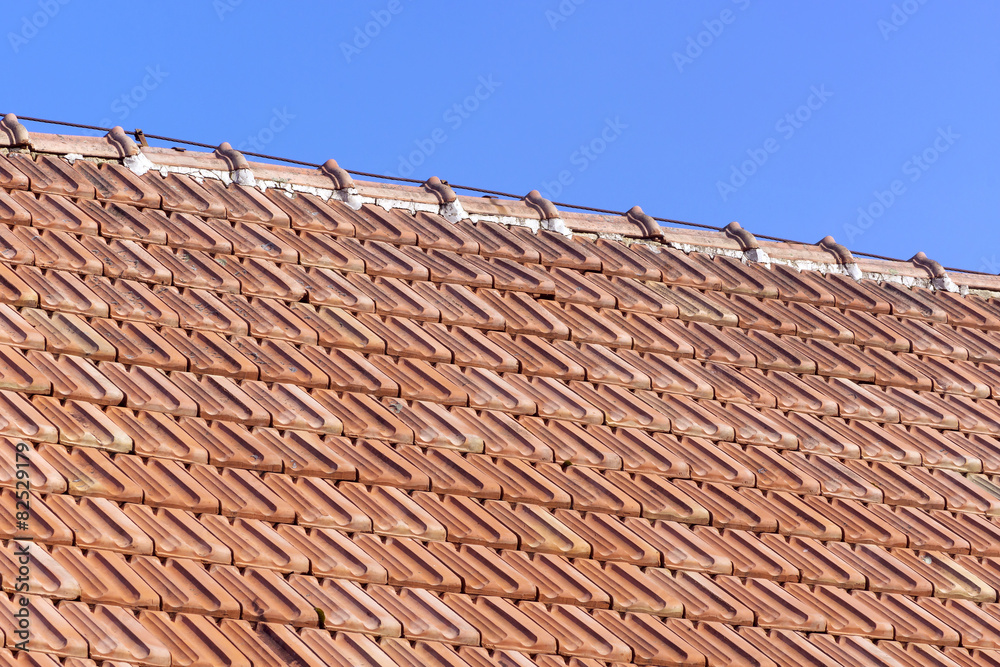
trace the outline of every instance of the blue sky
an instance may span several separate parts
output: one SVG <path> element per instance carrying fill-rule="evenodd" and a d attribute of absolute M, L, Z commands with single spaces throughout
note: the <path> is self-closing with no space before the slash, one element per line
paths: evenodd
<path fill-rule="evenodd" d="M 333 156 L 344 168 L 425 178 L 434 174 L 453 183 L 521 193 L 537 188 L 555 201 L 624 210 L 638 203 L 649 214 L 721 226 L 735 219 L 753 232 L 814 242 L 828 234 L 855 250 L 906 258 L 921 250 L 948 266 L 1000 273 L 1000 40 L 1000 4 L 986 0 L 766 3 L 756 0 L 609 2 L 570 0 L 479 2 L 394 0 L 268 3 L 252 0 L 87 3 L 82 0 L 8 0 L 2 21 L 5 51 L 0 112 L 93 124 L 111 123 L 156 134 L 215 144 L 224 140 L 251 150 L 319 163 Z"/>

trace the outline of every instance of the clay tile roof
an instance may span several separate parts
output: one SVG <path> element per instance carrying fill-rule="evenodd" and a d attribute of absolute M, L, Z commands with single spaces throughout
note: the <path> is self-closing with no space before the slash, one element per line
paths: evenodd
<path fill-rule="evenodd" d="M 613 665 L 1000 665 L 1000 277 L 947 270 L 922 254 L 897 263 L 853 254 L 830 237 L 816 244 L 760 240 L 735 223 L 719 231 L 663 226 L 637 207 L 623 215 L 566 211 L 534 192 L 523 198 L 460 195 L 439 178 L 411 186 L 357 179 L 331 160 L 317 170 L 249 161 L 226 143 L 209 152 L 139 146 L 120 129 L 98 138 L 30 133 L 8 115 L 0 133 L 0 626 L 0 665 L 437 665 L 452 667 L 609 667 Z M 22 643 L 22 608 L 31 613 L 28 644 Z"/>

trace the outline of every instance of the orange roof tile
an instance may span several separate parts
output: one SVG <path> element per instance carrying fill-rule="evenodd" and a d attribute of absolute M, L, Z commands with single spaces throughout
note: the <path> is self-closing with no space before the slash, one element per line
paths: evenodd
<path fill-rule="evenodd" d="M 1000 278 L 944 270 L 921 255 L 906 263 L 854 258 L 829 238 L 817 245 L 759 242 L 736 225 L 718 233 L 658 227 L 638 209 L 624 216 L 559 212 L 536 193 L 523 201 L 459 196 L 440 180 L 414 187 L 351 180 L 335 163 L 318 170 L 247 162 L 227 145 L 212 153 L 137 147 L 120 130 L 103 139 L 31 134 L 28 145 L 0 146 L 0 533 L 2 664 L 284 664 L 599 667 L 631 665 L 1000 665 Z M 32 618 L 31 653 L 16 657 L 18 546 L 31 552 L 28 601 Z M 30 519 L 17 514 L 18 460 L 28 465 Z"/>

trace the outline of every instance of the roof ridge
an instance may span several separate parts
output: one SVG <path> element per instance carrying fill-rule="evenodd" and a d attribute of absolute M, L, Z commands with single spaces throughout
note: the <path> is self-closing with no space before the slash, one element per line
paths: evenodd
<path fill-rule="evenodd" d="M 638 205 L 626 212 L 549 201 L 535 190 L 522 197 L 509 193 L 453 184 L 432 175 L 427 181 L 342 169 L 333 158 L 321 165 L 286 158 L 236 150 L 226 141 L 218 146 L 149 134 L 137 129 L 131 135 L 118 126 L 111 128 L 25 117 L 29 121 L 107 132 L 104 138 L 29 132 L 15 115 L 8 112 L 0 123 L 0 149 L 119 161 L 139 175 L 151 169 L 192 174 L 197 178 L 214 178 L 243 185 L 306 192 L 340 200 L 356 209 L 366 202 L 386 207 L 439 213 L 452 223 L 462 219 L 485 220 L 572 235 L 581 233 L 626 240 L 658 243 L 691 251 L 697 249 L 710 254 L 733 250 L 743 261 L 769 265 L 772 261 L 827 272 L 833 268 L 856 279 L 867 278 L 914 284 L 963 293 L 969 290 L 1000 291 L 1000 277 L 992 274 L 943 266 L 921 252 L 906 260 L 856 251 L 852 252 L 829 236 L 813 244 L 750 232 L 735 222 L 722 227 L 646 215 Z M 212 153 L 148 146 L 148 139 L 212 149 Z M 247 156 L 287 163 L 291 166 L 246 161 Z M 351 175 L 398 183 L 355 182 Z M 481 193 L 482 198 L 455 194 L 455 189 Z M 694 228 L 690 230 L 664 227 L 661 222 Z"/>

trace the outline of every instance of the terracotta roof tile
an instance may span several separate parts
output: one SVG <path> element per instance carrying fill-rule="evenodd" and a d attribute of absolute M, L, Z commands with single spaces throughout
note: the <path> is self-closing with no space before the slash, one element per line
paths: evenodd
<path fill-rule="evenodd" d="M 802 583 L 835 586 L 849 589 L 862 588 L 866 585 L 866 580 L 858 571 L 833 553 L 820 541 L 810 537 L 792 535 L 788 537 L 771 534 L 763 534 L 760 541 L 799 570 L 799 579 Z"/>
<path fill-rule="evenodd" d="M 27 602 L 26 607 L 31 618 L 38 619 L 39 631 L 32 632 L 28 639 L 28 650 L 25 654 L 51 654 L 56 657 L 64 656 L 86 658 L 89 652 L 88 638 L 96 638 L 95 628 L 91 626 L 78 627 L 73 618 L 56 607 L 54 602 L 39 596 L 24 596 Z M 20 607 L 20 600 L 13 601 L 4 594 L 0 599 L 0 629 L 4 632 L 7 646 L 14 647 L 16 640 L 20 641 L 16 633 L 19 625 L 18 620 L 14 615 Z M 113 634 L 104 646 L 116 644 Z M 20 665 L 25 664 L 12 658 L 9 664 Z M 109 635 L 116 629 L 110 628 Z M 81 603 L 74 603 L 85 607 Z"/>
<path fill-rule="evenodd" d="M 632 338 L 621 326 L 601 316 L 601 312 L 591 307 L 577 304 L 548 301 L 543 301 L 542 306 L 547 309 L 558 319 L 565 323 L 570 328 L 570 340 L 580 343 L 589 343 L 603 345 L 614 348 L 626 348 L 632 345 Z"/>
<path fill-rule="evenodd" d="M 640 512 L 640 506 L 635 500 L 624 493 L 608 480 L 597 470 L 584 466 L 560 465 L 538 462 L 534 467 L 551 481 L 569 492 L 572 497 L 572 507 L 580 511 L 590 511 L 614 513 L 619 516 L 637 516 Z"/>
<path fill-rule="evenodd" d="M 444 592 L 459 592 L 462 586 L 460 578 L 450 570 L 418 541 L 404 537 L 380 537 L 368 533 L 355 535 L 355 543 L 384 566 L 388 573 L 388 584 L 393 586 L 418 587 Z"/>
<path fill-rule="evenodd" d="M 32 394 L 39 393 L 49 394 L 52 390 L 52 383 L 35 364 L 35 359 L 40 356 L 44 359 L 52 359 L 48 354 L 31 351 L 27 353 L 34 356 L 27 357 L 15 348 L 3 346 L 0 350 L 0 388 Z"/>
<path fill-rule="evenodd" d="M 350 220 L 358 216 L 352 212 L 350 218 L 345 212 L 350 210 L 336 202 L 328 204 L 308 193 L 289 193 L 269 188 L 265 193 L 267 199 L 284 211 L 289 218 L 292 228 L 333 233 L 341 235 L 354 236 L 355 228 Z"/>
<path fill-rule="evenodd" d="M 890 616 L 883 609 L 882 605 L 873 598 L 857 597 L 837 587 L 819 585 L 809 586 L 802 584 L 785 584 L 785 590 L 825 615 L 828 620 L 827 631 L 831 633 L 859 635 L 874 638 L 891 638 L 893 634 L 893 627 Z"/>
<path fill-rule="evenodd" d="M 134 616 L 123 609 L 99 604 L 90 609 L 84 603 L 64 601 L 58 605 L 59 611 L 75 628 L 79 628 L 89 644 L 91 657 L 99 659 L 120 660 L 147 665 L 171 665 L 171 656 L 166 647 L 150 633 L 141 626 Z"/>
<path fill-rule="evenodd" d="M 421 250 L 411 246 L 402 246 L 402 252 L 419 264 L 425 266 L 429 272 L 429 279 L 443 289 L 445 285 L 459 285 L 471 288 L 488 287 L 493 287 L 495 282 L 494 271 L 491 264 L 476 257 L 468 255 L 460 255 L 452 251 L 435 249 Z"/>
<path fill-rule="evenodd" d="M 22 227 L 14 227 L 13 234 L 33 256 L 33 263 L 39 268 L 55 268 L 85 274 L 102 274 L 103 262 L 71 234 L 63 231 Z"/>
<path fill-rule="evenodd" d="M 690 477 L 690 467 L 683 456 L 672 450 L 638 429 L 612 428 L 600 425 L 585 425 L 584 430 L 599 442 L 608 451 L 620 457 L 622 469 L 629 472 L 646 472 L 660 474 L 669 477 Z M 575 474 L 571 469 L 567 469 L 569 475 Z"/>
<path fill-rule="evenodd" d="M 486 303 L 503 317 L 505 324 L 505 331 L 512 335 L 523 334 L 540 336 L 544 338 L 569 338 L 569 329 L 565 324 L 521 292 L 509 291 L 505 292 L 489 289 L 481 289 L 476 292 Z"/>
<path fill-rule="evenodd" d="M 715 482 L 735 486 L 753 486 L 755 477 L 751 469 L 741 463 L 730 454 L 736 450 L 730 447 L 725 447 L 720 443 L 714 443 L 701 438 L 685 438 L 678 439 L 665 434 L 654 434 L 654 439 L 669 450 L 677 457 L 687 463 L 690 475 L 683 475 L 699 481 Z"/>
<path fill-rule="evenodd" d="M 473 499 L 460 496 L 440 496 L 424 493 L 414 494 L 414 500 L 430 515 L 444 527 L 449 541 L 470 545 L 480 545 L 498 548 L 517 548 L 518 536 L 489 513 L 482 505 Z"/>
<path fill-rule="evenodd" d="M 3 579 L 3 587 L 5 592 L 17 592 L 19 570 L 21 554 L 26 552 L 33 566 L 27 580 L 30 592 L 56 599 L 77 599 L 81 593 L 81 585 L 75 576 L 39 544 L 32 542 L 10 541 L 0 551 L 0 573 Z M 53 547 L 53 553 L 61 547 Z"/>
<path fill-rule="evenodd" d="M 941 526 L 922 512 L 906 506 L 898 506 L 891 509 L 882 505 L 872 505 L 869 509 L 887 523 L 907 532 L 909 547 L 915 549 L 927 549 L 957 553 L 968 553 L 971 548 L 968 542 Z"/>
<path fill-rule="evenodd" d="M 390 211 L 368 204 L 363 205 L 359 211 L 350 211 L 345 205 L 335 202 L 326 203 L 350 219 L 355 228 L 355 235 L 361 239 L 372 240 L 403 245 L 415 245 L 417 241 L 417 232 L 410 228 L 410 215 L 395 209 Z"/>
<path fill-rule="evenodd" d="M 377 534 L 402 536 L 425 540 L 435 540 L 442 541 L 447 537 L 446 528 L 402 491 L 391 487 L 369 486 L 352 483 L 342 483 L 337 486 L 341 492 L 371 518 L 372 531 Z"/>
<path fill-rule="evenodd" d="M 34 492 L 30 495 L 32 514 L 27 526 L 16 520 L 17 504 L 18 499 L 12 488 L 0 489 L 0 535 L 5 539 L 22 539 L 31 538 L 36 541 L 48 544 L 74 544 L 74 529 L 62 521 L 41 496 Z"/>
<path fill-rule="evenodd" d="M 30 225 L 32 221 L 32 214 L 21 202 L 26 198 L 22 197 L 14 198 L 5 191 L 0 190 L 0 211 L 3 215 L 3 219 L 14 225 Z M 33 205 L 30 196 L 27 196 L 28 201 L 24 201 L 29 206 Z M 11 235 L 16 240 L 15 236 Z"/>
<path fill-rule="evenodd" d="M 480 638 L 479 632 L 457 613 L 429 591 L 418 589 L 404 588 L 397 591 L 390 586 L 368 586 L 368 593 L 402 623 L 402 636 L 410 640 L 438 641 L 453 644 L 478 645 Z"/>
<path fill-rule="evenodd" d="M 640 503 L 642 516 L 648 519 L 662 519 L 697 524 L 709 523 L 711 513 L 688 493 L 692 489 L 682 487 L 665 478 L 654 475 L 640 473 L 630 474 L 613 471 L 606 474 L 607 478 Z"/>
<path fill-rule="evenodd" d="M 777 628 L 802 632 L 824 632 L 827 628 L 826 620 L 821 611 L 804 600 L 794 597 L 774 582 L 763 579 L 748 579 L 744 581 L 734 577 L 718 577 L 715 582 L 755 612 L 756 625 L 762 628 Z"/>
<path fill-rule="evenodd" d="M 250 621 L 263 621 L 285 623 L 297 626 L 315 626 L 318 622 L 316 610 L 280 576 L 271 570 L 248 567 L 241 571 L 231 566 L 221 565 L 213 565 L 208 569 L 212 577 L 240 602 L 241 618 Z"/>
<path fill-rule="evenodd" d="M 638 313 L 622 313 L 610 310 L 603 310 L 598 313 L 609 321 L 610 331 L 616 335 L 623 345 L 627 342 L 626 337 L 631 341 L 631 346 L 636 352 L 647 353 L 659 353 L 677 357 L 693 357 L 696 349 L 684 336 L 684 330 L 678 326 L 671 326 L 669 320 L 661 320 Z"/>
<path fill-rule="evenodd" d="M 0 293 L 3 297 L 5 311 L 15 312 L 8 304 L 17 307 L 37 307 L 39 303 L 39 294 L 21 277 L 20 273 L 4 265 L 0 265 Z"/>
<path fill-rule="evenodd" d="M 806 497 L 804 502 L 814 510 L 835 523 L 842 531 L 843 542 L 877 544 L 885 546 L 906 546 L 906 535 L 867 510 L 864 505 L 851 500 L 835 498 L 831 500 L 822 499 L 817 497 Z"/>
<path fill-rule="evenodd" d="M 355 667 L 362 665 L 369 667 L 390 667 L 396 663 L 370 639 L 363 635 L 354 633 L 338 632 L 332 635 L 328 632 L 309 628 L 301 630 L 300 636 L 305 644 L 328 665 L 334 665 L 338 667 Z"/>
<path fill-rule="evenodd" d="M 502 257 L 489 258 L 484 260 L 474 255 L 466 255 L 461 258 L 463 263 L 482 275 L 489 277 L 492 281 L 492 287 L 498 290 L 511 291 L 539 295 L 555 295 L 556 289 L 555 283 L 550 274 L 537 265 L 517 263 L 513 260 Z"/>
<path fill-rule="evenodd" d="M 42 271 L 35 267 L 17 266 L 16 274 L 38 294 L 38 304 L 47 310 L 56 310 L 91 317 L 109 317 L 109 304 L 104 300 L 80 278 L 74 274 L 54 269 Z"/>
<path fill-rule="evenodd" d="M 51 197 L 44 194 L 37 196 L 25 192 L 15 191 L 11 193 L 11 199 L 17 206 L 13 211 L 15 224 L 22 222 L 23 217 L 18 208 L 29 213 L 32 227 L 56 230 L 81 234 L 96 235 L 98 231 L 98 223 L 93 219 L 71 199 L 60 197 Z"/>
<path fill-rule="evenodd" d="M 402 626 L 397 619 L 359 586 L 351 582 L 329 579 L 320 581 L 313 577 L 301 575 L 292 575 L 288 581 L 305 599 L 324 612 L 324 627 L 332 629 L 366 633 L 389 636 L 401 636 Z"/>
<path fill-rule="evenodd" d="M 463 233 L 473 238 L 479 245 L 478 253 L 485 257 L 503 257 L 527 263 L 537 263 L 540 258 L 539 250 L 519 242 L 508 229 L 498 224 L 486 221 L 480 221 L 473 224 L 466 221 L 461 221 L 455 226 Z"/>
<path fill-rule="evenodd" d="M 1000 317 L 995 305 L 984 299 L 974 294 L 960 296 L 944 291 L 930 292 L 921 288 L 913 288 L 912 291 L 925 301 L 929 301 L 947 314 L 947 322 L 952 325 L 987 330 L 1000 330 Z"/>
<path fill-rule="evenodd" d="M 527 504 L 485 500 L 484 504 L 487 510 L 516 534 L 519 540 L 519 547 L 521 551 L 548 553 L 569 557 L 589 557 L 592 552 L 591 546 L 583 538 L 557 519 L 547 508 Z"/>
<path fill-rule="evenodd" d="M 112 460 L 105 452 L 87 447 L 75 447 L 67 448 L 60 445 L 41 445 L 37 451 L 56 472 L 66 479 L 66 485 L 59 491 L 67 491 L 72 495 L 100 496 L 119 502 L 142 502 L 143 490 L 121 470 L 117 466 L 118 460 Z"/>
<path fill-rule="evenodd" d="M 465 211 L 488 220 L 453 222 L 421 209 L 440 205 L 447 190 L 350 181 L 335 163 L 316 170 L 253 163 L 259 186 L 228 184 L 237 155 L 225 144 L 214 154 L 140 147 L 159 172 L 138 177 L 116 161 L 121 140 L 31 134 L 31 152 L 0 156 L 0 332 L 0 448 L 10 460 L 0 471 L 0 537 L 34 540 L 33 587 L 48 596 L 98 603 L 96 610 L 32 597 L 33 609 L 47 624 L 35 647 L 77 663 L 276 664 L 473 667 L 598 667 L 602 664 L 991 664 L 996 643 L 1000 497 L 1000 370 L 1000 313 L 990 280 L 952 271 L 950 278 L 982 295 L 940 290 L 922 265 L 860 259 L 861 281 L 842 268 L 800 271 L 786 261 L 829 267 L 836 254 L 825 245 L 762 243 L 772 261 L 762 264 L 738 234 L 659 229 L 654 243 L 636 218 L 562 212 L 573 237 L 538 229 L 541 213 L 523 200 L 461 197 Z M 30 526 L 17 525 L 18 448 L 32 486 Z M 0 552 L 4 589 L 14 591 L 14 542 Z M 0 627 L 13 648 L 12 606 Z"/>
<path fill-rule="evenodd" d="M 661 276 L 659 269 L 648 265 L 643 259 L 623 244 L 601 238 L 593 241 L 579 237 L 574 237 L 574 241 L 586 246 L 588 250 L 599 258 L 601 262 L 601 272 L 607 275 L 614 275 L 641 280 L 660 280 Z"/>
<path fill-rule="evenodd" d="M 1000 546 L 995 540 L 1000 528 L 985 517 L 969 513 L 956 513 L 936 511 L 930 513 L 931 518 L 947 529 L 958 535 L 970 543 L 970 552 L 976 556 L 988 556 L 993 557 L 1000 556 Z"/>
<path fill-rule="evenodd" d="M 617 300 L 607 292 L 601 282 L 587 279 L 590 274 L 583 274 L 560 267 L 550 267 L 549 272 L 555 283 L 556 292 L 555 296 L 558 301 L 576 303 L 601 308 L 614 308 Z M 598 274 L 591 275 L 603 277 Z"/>
<path fill-rule="evenodd" d="M 333 342 L 334 347 L 349 347 L 367 352 L 383 352 L 395 356 L 403 356 L 421 359 L 431 362 L 452 362 L 452 354 L 449 347 L 430 335 L 426 328 L 408 320 L 394 317 L 379 317 L 374 315 L 360 314 L 357 319 L 367 332 L 374 332 L 373 336 L 366 338 L 367 346 L 341 345 Z M 344 320 L 343 315 L 338 313 L 339 319 Z M 343 326 L 338 323 L 333 323 L 337 326 Z"/>
<path fill-rule="evenodd" d="M 501 546 L 498 540 L 487 545 L 466 543 L 462 544 L 458 546 L 448 543 L 438 542 L 428 543 L 428 549 L 448 567 L 462 578 L 464 593 L 480 596 L 492 595 L 510 599 L 536 599 L 538 592 L 537 586 L 521 575 L 519 571 L 505 560 L 499 557 L 494 548 Z M 511 546 L 516 547 L 516 541 Z"/>
<path fill-rule="evenodd" d="M 386 583 L 388 580 L 387 569 L 346 536 L 338 531 L 321 528 L 306 529 L 300 526 L 282 524 L 277 527 L 278 534 L 288 543 L 294 546 L 308 561 L 308 572 L 316 576 L 337 578 L 369 583 Z"/>
<path fill-rule="evenodd" d="M 966 667 L 970 665 L 990 665 L 991 661 L 995 664 L 1000 657 L 997 651 L 983 650 L 968 650 L 960 648 L 945 648 L 944 652 L 948 659 L 952 660 L 960 667 Z"/>
<path fill-rule="evenodd" d="M 824 649 L 827 653 L 832 655 L 843 664 L 850 664 L 854 661 L 862 662 L 866 664 L 880 664 L 894 667 L 898 662 L 878 647 L 875 643 L 863 638 L 848 636 L 835 638 L 829 635 L 825 635 L 811 640 L 817 645 Z"/>
<path fill-rule="evenodd" d="M 515 243 L 535 248 L 539 254 L 539 263 L 546 266 L 561 267 L 567 267 L 582 271 L 601 271 L 602 265 L 600 258 L 591 248 L 589 244 L 578 244 L 560 234 L 544 230 L 533 233 L 524 227 L 511 227 L 509 231 L 514 238 Z"/>
<path fill-rule="evenodd" d="M 183 558 L 171 558 L 162 562 L 158 559 L 147 556 L 134 556 L 131 562 L 132 569 L 148 583 L 159 596 L 159 606 L 165 611 L 173 613 L 178 612 L 216 616 L 223 618 L 238 618 L 240 613 L 239 603 L 220 584 L 210 577 L 202 564 Z"/>
<path fill-rule="evenodd" d="M 620 520 L 600 512 L 588 512 L 582 513 L 565 510 L 555 510 L 555 516 L 571 529 L 588 541 L 592 547 L 592 558 L 602 561 L 614 561 L 644 565 L 659 565 L 659 556 L 652 546 L 622 524 Z"/>
<path fill-rule="evenodd" d="M 248 471 L 234 468 L 225 468 L 220 471 L 212 466 L 192 464 L 190 470 L 192 476 L 214 496 L 220 501 L 220 514 L 226 517 L 239 517 L 247 519 L 262 519 L 277 522 L 292 522 L 295 516 L 294 510 L 291 505 L 268 488 L 258 476 Z"/>
<path fill-rule="evenodd" d="M 724 328 L 693 321 L 684 326 L 679 322 L 671 320 L 660 320 L 660 324 L 673 336 L 679 337 L 683 342 L 691 346 L 694 358 L 700 361 L 708 361 L 748 367 L 756 365 L 756 359 L 752 350 L 742 344 L 748 338 L 740 330 Z M 643 351 L 672 353 L 668 350 L 648 349 Z M 675 354 L 672 356 L 687 356 L 682 354 Z M 740 331 L 739 335 L 733 332 Z"/>
<path fill-rule="evenodd" d="M 630 659 L 632 654 L 627 644 L 615 635 L 609 633 L 597 622 L 578 608 L 567 605 L 544 605 L 532 602 L 522 602 L 518 605 L 525 613 L 554 636 L 559 643 L 561 651 L 564 655 L 607 661 L 618 662 Z"/>
<path fill-rule="evenodd" d="M 518 551 L 502 551 L 501 556 L 506 563 L 520 573 L 521 578 L 538 585 L 537 599 L 544 604 L 558 603 L 588 608 L 609 608 L 610 602 L 609 595 L 565 558 L 548 554 L 537 553 L 528 555 Z"/>
<path fill-rule="evenodd" d="M 647 575 L 651 576 L 657 584 L 664 587 L 684 605 L 684 618 L 701 621 L 728 623 L 739 625 L 749 625 L 753 623 L 753 612 L 714 583 L 712 579 L 694 572 L 678 571 L 672 575 L 668 570 L 656 569 L 646 569 Z M 674 629 L 676 625 L 667 622 L 668 628 Z"/>
<path fill-rule="evenodd" d="M 670 521 L 651 521 L 629 518 L 623 520 L 626 527 L 653 546 L 659 548 L 662 565 L 670 569 L 695 571 L 718 574 L 731 574 L 733 570 L 733 563 L 728 557 L 716 550 L 688 526 Z"/>
<path fill-rule="evenodd" d="M 499 482 L 490 474 L 481 470 L 457 452 L 441 448 L 422 448 L 406 445 L 397 445 L 395 450 L 428 477 L 431 491 L 443 494 L 497 499 L 501 497 L 501 488 Z"/>
<path fill-rule="evenodd" d="M 32 441 L 45 442 L 57 442 L 59 437 L 58 428 L 47 420 L 33 405 L 15 393 L 0 389 L 0 435 Z"/>
<path fill-rule="evenodd" d="M 468 667 L 469 663 L 465 662 L 453 648 L 441 642 L 418 641 L 408 642 L 392 638 L 382 638 L 379 643 L 380 648 L 373 651 L 369 650 L 364 659 L 371 660 L 377 659 L 376 654 L 385 656 L 387 661 L 391 659 L 397 661 L 389 664 L 397 664 L 409 667 L 419 667 L 423 665 L 429 665 L 435 667 Z M 463 648 L 472 648 L 465 645 Z M 359 664 L 355 662 L 350 664 Z"/>
<path fill-rule="evenodd" d="M 895 549 L 891 551 L 894 556 L 930 581 L 934 588 L 934 597 L 970 600 L 977 602 L 996 602 L 998 592 L 946 555 L 927 551 L 916 551 L 909 549 Z"/>
<path fill-rule="evenodd" d="M 702 289 L 721 289 L 722 280 L 711 264 L 706 264 L 682 252 L 672 248 L 657 248 L 643 244 L 634 244 L 629 248 L 637 253 L 643 262 L 651 265 L 660 270 L 662 279 L 664 283 L 685 285 Z"/>
<path fill-rule="evenodd" d="M 739 635 L 768 657 L 782 664 L 837 667 L 841 663 L 835 663 L 825 654 L 812 644 L 802 635 L 791 631 L 776 629 L 767 630 L 760 628 L 743 626 L 737 629 Z"/>
<path fill-rule="evenodd" d="M 209 217 L 225 217 L 226 213 L 225 204 L 190 178 L 184 175 L 171 173 L 164 176 L 149 174 L 143 178 L 143 182 L 154 190 L 162 199 L 162 208 L 166 211 L 176 211 Z"/>
<path fill-rule="evenodd" d="M 0 156 L 0 186 L 9 190 L 25 190 L 29 188 L 29 177 L 15 166 L 19 160 L 13 161 L 7 155 Z"/>
<path fill-rule="evenodd" d="M 800 577 L 798 569 L 751 532 L 737 529 L 720 529 L 704 526 L 696 526 L 693 532 L 716 552 L 723 555 L 733 563 L 733 576 L 767 579 L 775 581 L 797 581 Z"/>
<path fill-rule="evenodd" d="M 117 353 L 116 358 L 120 363 L 159 367 L 166 371 L 187 370 L 188 365 L 184 355 L 159 334 L 153 326 L 139 322 L 118 322 L 97 318 L 91 318 L 91 323 L 96 331 L 115 346 Z"/>
<path fill-rule="evenodd" d="M 556 653 L 558 641 L 539 624 L 518 607 L 498 597 L 445 594 L 442 599 L 450 607 L 461 615 L 481 633 L 481 644 L 486 649 L 508 649 L 533 653 Z"/>
<path fill-rule="evenodd" d="M 255 626 L 248 622 L 227 619 L 220 623 L 220 628 L 238 649 L 243 654 L 251 659 L 252 664 L 275 665 L 289 662 L 307 667 L 318 667 L 325 664 L 300 637 L 296 632 L 280 623 L 270 623 L 260 622 Z"/>
<path fill-rule="evenodd" d="M 23 229 L 19 227 L 8 228 L 5 224 L 0 227 L 0 256 L 3 256 L 5 260 L 12 264 L 30 264 L 34 263 L 34 253 L 31 242 L 22 239 L 23 234 L 17 230 Z"/>
<path fill-rule="evenodd" d="M 997 351 L 996 346 L 991 344 L 991 335 L 987 332 L 983 332 L 964 327 L 957 327 L 953 329 L 940 327 L 939 331 L 958 339 L 967 351 L 969 361 L 976 363 L 1000 364 L 1000 352 Z"/>
<path fill-rule="evenodd" d="M 682 436 L 702 437 L 714 440 L 733 441 L 737 435 L 729 420 L 720 420 L 717 412 L 701 402 L 690 399 L 684 396 L 640 391 L 635 393 L 654 405 L 671 419 L 671 430 L 675 435 Z"/>
<path fill-rule="evenodd" d="M 372 520 L 365 512 L 347 498 L 337 488 L 323 480 L 306 477 L 296 477 L 294 481 L 283 475 L 265 475 L 264 482 L 271 492 L 294 510 L 296 522 L 300 525 L 311 527 L 328 527 L 343 530 L 372 530 Z"/>
<path fill-rule="evenodd" d="M 896 594 L 878 594 L 871 598 L 876 598 L 881 610 L 892 619 L 898 641 L 945 646 L 954 646 L 960 643 L 960 635 L 954 628 L 950 627 L 907 597 Z"/>
<path fill-rule="evenodd" d="M 201 615 L 180 613 L 172 616 L 168 613 L 155 611 L 144 611 L 139 613 L 139 623 L 164 646 L 170 651 L 171 659 L 177 664 L 201 667 L 216 663 L 230 664 L 236 667 L 250 667 L 251 662 L 226 636 L 216 624 Z"/>
<path fill-rule="evenodd" d="M 57 547 L 53 548 L 52 557 L 81 584 L 80 600 L 89 603 L 103 603 L 123 607 L 158 609 L 161 603 L 160 596 L 129 565 L 121 554 L 93 549 L 85 553 L 73 547 Z"/>
<path fill-rule="evenodd" d="M 396 418 L 412 432 L 414 445 L 442 447 L 471 452 L 482 452 L 484 448 L 484 438 L 471 422 L 475 419 L 475 413 L 460 407 L 447 408 L 443 406 L 423 401 L 401 401 L 394 398 L 383 398 L 382 402 Z"/>
<path fill-rule="evenodd" d="M 952 628 L 960 629 L 961 641 L 961 646 L 971 649 L 979 648 L 993 650 L 1000 648 L 1000 637 L 997 633 L 996 626 L 996 617 L 988 613 L 974 603 L 966 600 L 941 600 L 937 598 L 924 597 L 917 600 L 917 604 Z"/>
<path fill-rule="evenodd" d="M 13 439 L 0 438 L 0 447 L 5 454 L 9 456 L 10 464 L 0 469 L 0 485 L 16 490 L 18 480 L 16 463 L 18 459 L 29 464 L 26 468 L 27 479 L 30 484 L 30 488 L 42 493 L 67 493 L 68 486 L 66 478 L 34 448 L 18 447 L 18 441 Z M 25 479 L 23 473 L 20 478 Z"/>

